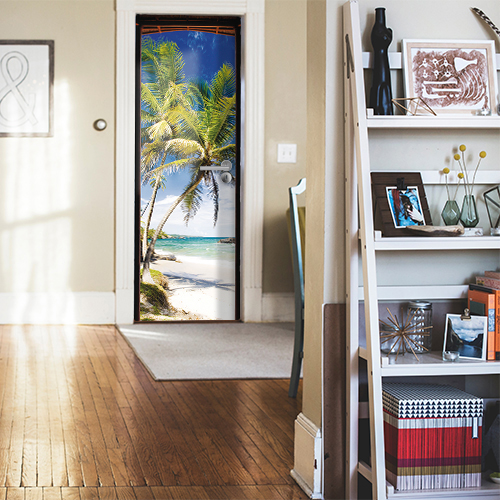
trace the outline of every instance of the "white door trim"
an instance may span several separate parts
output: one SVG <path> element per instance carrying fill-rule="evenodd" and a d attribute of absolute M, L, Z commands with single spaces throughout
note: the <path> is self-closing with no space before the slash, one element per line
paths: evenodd
<path fill-rule="evenodd" d="M 134 273 L 135 133 L 135 28 L 136 14 L 233 15 L 242 17 L 242 104 L 242 165 L 241 266 L 242 320 L 247 321 L 262 321 L 262 272 L 263 228 L 264 110 L 264 0 L 198 0 L 117 0 L 116 51 L 116 167 L 115 266 L 116 324 L 133 324 L 134 298 Z"/>

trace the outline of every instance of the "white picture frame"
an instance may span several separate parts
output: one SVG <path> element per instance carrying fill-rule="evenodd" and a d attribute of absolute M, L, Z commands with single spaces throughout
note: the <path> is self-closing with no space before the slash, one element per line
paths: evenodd
<path fill-rule="evenodd" d="M 462 319 L 461 314 L 446 314 L 446 321 L 443 346 L 443 352 L 448 351 L 457 352 L 460 354 L 460 358 L 482 360 L 486 360 L 487 348 L 487 326 L 488 318 L 485 316 L 471 316 L 467 319 Z"/>
<path fill-rule="evenodd" d="M 459 40 L 425 40 L 403 39 L 402 45 L 405 98 L 421 98 L 436 114 L 474 115 L 485 109 L 496 110 L 498 90 L 496 70 L 495 41 Z"/>
<path fill-rule="evenodd" d="M 53 135 L 53 91 L 54 69 L 54 40 L 0 40 L 0 137 L 47 137 Z"/>

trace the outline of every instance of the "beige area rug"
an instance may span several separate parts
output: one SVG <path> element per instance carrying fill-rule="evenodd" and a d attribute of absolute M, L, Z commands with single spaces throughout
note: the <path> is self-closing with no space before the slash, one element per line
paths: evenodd
<path fill-rule="evenodd" d="M 186 323 L 164 324 L 140 323 L 135 325 L 117 326 L 120 331 L 151 374 L 157 380 L 241 379 L 276 378 L 290 378 L 294 338 L 294 323 Z"/>

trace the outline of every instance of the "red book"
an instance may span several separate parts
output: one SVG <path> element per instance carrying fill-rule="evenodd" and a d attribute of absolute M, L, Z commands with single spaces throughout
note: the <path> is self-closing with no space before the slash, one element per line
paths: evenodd
<path fill-rule="evenodd" d="M 500 360 L 500 290 L 490 287 L 482 285 L 476 284 L 469 284 L 469 291 L 478 291 L 495 294 L 495 358 L 496 360 Z"/>
<path fill-rule="evenodd" d="M 487 325 L 487 353 L 486 360 L 496 360 L 496 333 L 497 327 L 495 319 L 496 313 L 496 294 L 477 290 L 472 290 L 468 289 L 468 307 L 472 315 L 486 316 L 488 318 Z"/>

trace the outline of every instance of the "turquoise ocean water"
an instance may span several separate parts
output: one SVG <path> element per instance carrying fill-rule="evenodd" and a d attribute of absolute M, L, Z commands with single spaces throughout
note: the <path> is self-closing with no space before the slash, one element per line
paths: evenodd
<path fill-rule="evenodd" d="M 173 254 L 177 257 L 184 256 L 207 260 L 220 260 L 234 262 L 235 256 L 235 244 L 227 243 L 219 243 L 220 237 L 173 237 L 175 238 L 157 240 L 155 251 L 159 254 Z"/>

